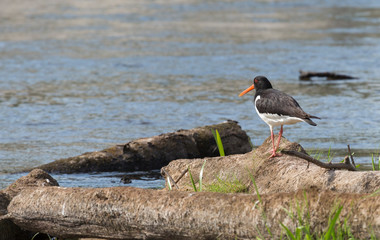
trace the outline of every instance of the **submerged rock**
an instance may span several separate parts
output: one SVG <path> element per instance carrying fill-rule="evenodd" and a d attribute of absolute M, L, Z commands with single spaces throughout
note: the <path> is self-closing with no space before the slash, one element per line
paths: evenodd
<path fill-rule="evenodd" d="M 166 165 L 171 161 L 177 159 L 184 158 L 188 159 L 218 156 L 219 152 L 213 135 L 211 129 L 217 129 L 221 137 L 226 155 L 246 153 L 252 149 L 248 135 L 241 128 L 236 121 L 231 120 L 218 124 L 195 128 L 190 130 L 181 130 L 152 137 L 139 139 L 120 145 L 116 145 L 101 151 L 90 152 L 74 157 L 59 160 L 36 167 L 49 172 L 69 173 L 88 172 L 100 172 L 119 171 L 123 172 L 134 171 L 146 171 L 160 168 Z"/>

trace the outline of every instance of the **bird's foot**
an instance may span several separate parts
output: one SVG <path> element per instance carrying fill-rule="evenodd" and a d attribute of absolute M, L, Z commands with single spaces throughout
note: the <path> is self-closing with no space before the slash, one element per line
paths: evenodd
<path fill-rule="evenodd" d="M 274 150 L 271 155 L 270 157 L 269 155 L 269 160 L 270 158 L 279 157 L 283 155 L 280 153 L 276 153 Z"/>

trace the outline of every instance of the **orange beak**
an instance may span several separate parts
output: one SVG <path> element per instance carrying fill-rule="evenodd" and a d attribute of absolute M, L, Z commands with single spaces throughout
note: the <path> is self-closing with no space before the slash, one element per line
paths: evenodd
<path fill-rule="evenodd" d="M 240 97 L 244 95 L 250 91 L 254 89 L 254 85 L 251 85 L 251 86 L 239 94 L 239 98 Z"/>

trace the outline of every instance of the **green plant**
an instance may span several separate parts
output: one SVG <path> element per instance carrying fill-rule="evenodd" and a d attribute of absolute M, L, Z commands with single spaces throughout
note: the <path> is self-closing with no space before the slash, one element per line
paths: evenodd
<path fill-rule="evenodd" d="M 169 175 L 167 178 L 167 182 L 169 190 L 171 191 L 172 189 L 172 184 L 170 180 Z"/>
<path fill-rule="evenodd" d="M 204 169 L 206 162 L 206 160 L 205 160 L 201 168 L 199 176 L 199 191 L 202 191 L 203 183 L 202 185 L 203 175 Z"/>
<path fill-rule="evenodd" d="M 225 156 L 224 148 L 222 142 L 220 135 L 217 129 L 216 130 L 212 129 L 211 130 L 217 145 L 220 155 L 221 156 Z"/>
<path fill-rule="evenodd" d="M 331 146 L 330 146 L 327 153 L 327 159 L 328 163 L 331 163 L 332 160 L 334 155 L 332 154 L 331 150 Z"/>
<path fill-rule="evenodd" d="M 335 214 L 332 215 L 334 215 L 332 219 L 330 216 L 329 220 L 329 224 L 327 232 L 324 235 L 323 239 L 325 240 L 329 240 L 332 235 L 333 239 L 336 239 L 335 232 L 336 231 L 335 226 L 336 225 L 340 214 L 343 208 L 343 206 L 339 205 L 337 207 L 337 210 L 335 210 Z M 338 231 L 341 231 L 341 229 L 338 229 Z"/>
<path fill-rule="evenodd" d="M 264 220 L 264 224 L 267 231 L 270 236 L 272 237 L 272 234 L 270 229 L 266 222 L 267 222 L 267 217 L 265 211 L 265 209 L 261 206 L 263 205 L 260 193 L 259 194 L 258 188 L 255 181 L 253 174 L 248 170 L 247 170 L 248 172 L 256 193 L 258 200 L 255 204 L 255 207 L 258 203 L 261 209 L 261 213 Z M 261 238 L 263 238 L 261 233 L 259 229 L 256 227 L 259 234 Z"/>
<path fill-rule="evenodd" d="M 375 171 L 376 171 L 376 166 L 374 154 L 372 154 L 372 162 L 371 160 L 372 164 L 372 170 Z M 377 170 L 380 171 L 380 157 L 379 155 L 378 162 Z"/>
<path fill-rule="evenodd" d="M 197 192 L 197 188 L 194 181 L 193 177 L 191 173 L 190 167 L 189 166 L 188 170 L 191 182 L 193 188 L 195 192 Z"/>
<path fill-rule="evenodd" d="M 292 209 L 285 210 L 292 220 L 295 220 L 297 225 L 294 233 L 286 226 L 280 221 L 280 224 L 284 231 L 288 239 L 295 240 L 308 239 L 329 240 L 331 239 L 336 240 L 340 240 L 349 239 L 353 240 L 355 239 L 348 224 L 348 217 L 345 218 L 342 223 L 339 221 L 339 217 L 343 208 L 343 205 L 338 204 L 334 207 L 328 219 L 328 225 L 325 231 L 321 233 L 311 233 L 310 216 L 310 211 L 308 210 L 304 212 L 305 208 L 298 204 L 298 201 L 296 201 L 296 213 L 294 213 Z M 307 202 L 306 194 L 305 196 L 305 201 Z M 306 220 L 304 218 L 306 214 Z"/>
<path fill-rule="evenodd" d="M 204 169 L 206 162 L 206 160 L 205 160 L 201 168 L 199 176 L 199 191 L 202 191 L 203 185 L 202 181 L 203 179 L 203 175 Z M 198 192 L 198 190 L 195 184 L 195 182 L 191 172 L 190 167 L 189 166 L 188 170 L 192 186 L 195 192 Z"/>
<path fill-rule="evenodd" d="M 324 151 L 322 150 L 315 150 L 313 149 L 308 151 L 308 154 L 317 160 L 321 161 L 321 159 L 324 155 Z M 333 160 L 334 156 L 334 153 L 332 151 L 331 145 L 327 151 L 326 156 L 328 164 L 329 163 Z M 344 161 L 343 159 L 342 163 Z"/>
<path fill-rule="evenodd" d="M 222 180 L 221 178 L 217 177 L 216 176 L 217 181 L 207 186 L 207 191 L 213 192 L 226 193 L 239 193 L 246 192 L 248 191 L 247 187 L 236 178 L 234 179 L 236 180 Z"/>

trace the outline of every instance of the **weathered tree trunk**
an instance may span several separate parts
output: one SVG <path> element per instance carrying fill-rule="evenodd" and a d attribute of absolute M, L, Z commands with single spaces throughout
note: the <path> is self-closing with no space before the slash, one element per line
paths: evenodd
<path fill-rule="evenodd" d="M 9 240 L 11 239 L 24 240 L 22 239 L 29 240 L 33 237 L 34 233 L 29 231 L 25 231 L 21 229 L 16 225 L 12 222 L 6 219 L 1 219 L 1 216 L 7 214 L 7 208 L 11 200 L 23 189 L 36 187 L 43 186 L 58 186 L 58 182 L 47 173 L 39 169 L 35 169 L 26 176 L 21 177 L 5 189 L 0 191 L 0 240 Z"/>
<path fill-rule="evenodd" d="M 229 121 L 219 124 L 200 127 L 189 130 L 181 130 L 171 133 L 162 134 L 158 136 L 138 139 L 125 144 L 117 145 L 107 149 L 83 154 L 79 156 L 62 159 L 37 167 L 48 172 L 73 173 L 80 172 L 93 172 L 118 171 L 122 172 L 133 171 L 144 171 L 158 169 L 166 165 L 171 161 L 176 159 L 183 158 L 189 159 L 216 156 L 219 154 L 211 129 L 218 129 L 224 145 L 226 155 L 232 154 L 245 153 L 251 150 L 249 138 L 245 131 L 234 121 Z M 24 171 L 31 171 L 29 169 Z"/>
<path fill-rule="evenodd" d="M 268 160 L 271 149 L 271 142 L 268 138 L 262 145 L 254 151 L 246 154 L 190 160 L 184 159 L 171 162 L 165 169 L 175 180 L 189 166 L 196 182 L 202 165 L 206 159 L 203 181 L 204 189 L 216 181 L 216 177 L 225 180 L 233 180 L 238 179 L 248 187 L 253 183 L 249 175 L 253 175 L 261 196 L 261 203 L 252 188 L 250 194 L 228 194 L 204 192 L 198 193 L 191 192 L 142 189 L 126 187 L 102 188 L 91 189 L 87 188 L 63 188 L 49 185 L 56 185 L 55 180 L 41 170 L 34 170 L 26 177 L 18 180 L 4 191 L 0 192 L 0 214 L 7 213 L 0 218 L 0 227 L 5 226 L 11 229 L 15 225 L 8 226 L 10 220 L 18 226 L 30 232 L 41 232 L 60 237 L 97 237 L 113 239 L 251 239 L 259 236 L 264 239 L 277 238 L 284 234 L 280 222 L 293 231 L 298 227 L 298 215 L 310 224 L 312 232 L 319 232 L 327 227 L 329 215 L 339 206 L 344 206 L 339 218 L 346 221 L 355 236 L 366 239 L 371 233 L 380 238 L 380 194 L 373 192 L 380 187 L 380 172 L 354 172 L 322 169 L 294 156 L 285 155 Z M 299 144 L 289 142 L 283 138 L 280 145 L 281 149 L 304 151 Z M 188 190 L 190 186 L 190 178 L 186 175 L 178 182 L 179 190 Z M 268 233 L 267 228 L 271 230 L 272 236 Z M 7 210 L 3 209 L 8 204 Z"/>
<path fill-rule="evenodd" d="M 176 181 L 182 172 L 189 167 L 197 185 L 199 178 L 199 172 L 205 160 L 206 162 L 203 174 L 203 185 L 206 187 L 217 182 L 217 177 L 223 180 L 229 181 L 238 180 L 253 191 L 250 174 L 252 174 L 257 184 L 260 193 L 265 194 L 284 192 L 293 192 L 302 189 L 310 189 L 329 190 L 341 193 L 371 193 L 380 188 L 380 171 L 361 171 L 331 170 L 324 169 L 297 157 L 284 154 L 280 157 L 268 159 L 272 147 L 270 138 L 268 137 L 260 147 L 251 152 L 244 154 L 225 157 L 219 157 L 189 160 L 183 159 L 173 161 L 163 169 Z M 281 138 L 280 149 L 300 151 L 304 151 L 302 147 L 296 143 L 292 143 L 283 138 Z M 192 189 L 188 172 L 186 175 L 178 181 L 179 190 L 186 191 Z"/>
<path fill-rule="evenodd" d="M 196 193 L 173 191 L 171 192 L 123 187 L 90 189 L 82 188 L 39 187 L 22 190 L 10 203 L 7 217 L 21 227 L 29 230 L 47 233 L 54 236 L 67 237 L 99 237 L 115 239 L 232 239 L 250 239 L 260 235 L 269 238 L 266 226 L 270 228 L 274 238 L 278 238 L 282 231 L 280 222 L 293 230 L 297 227 L 296 220 L 292 220 L 284 209 L 296 214 L 296 201 L 305 210 L 307 205 L 310 212 L 310 224 L 315 232 L 320 231 L 327 227 L 326 220 L 334 207 L 338 204 L 344 206 L 341 216 L 348 217 L 348 223 L 356 236 L 367 236 L 372 229 L 376 235 L 380 236 L 380 196 L 365 197 L 360 194 L 335 194 L 329 191 L 321 192 L 313 190 L 306 192 L 307 198 L 304 198 L 304 191 L 299 191 L 295 193 L 281 193 L 262 196 L 262 203 L 258 202 L 257 196 L 248 194 L 227 194 L 203 192 Z M 307 212 L 302 213 L 305 217 Z"/>

